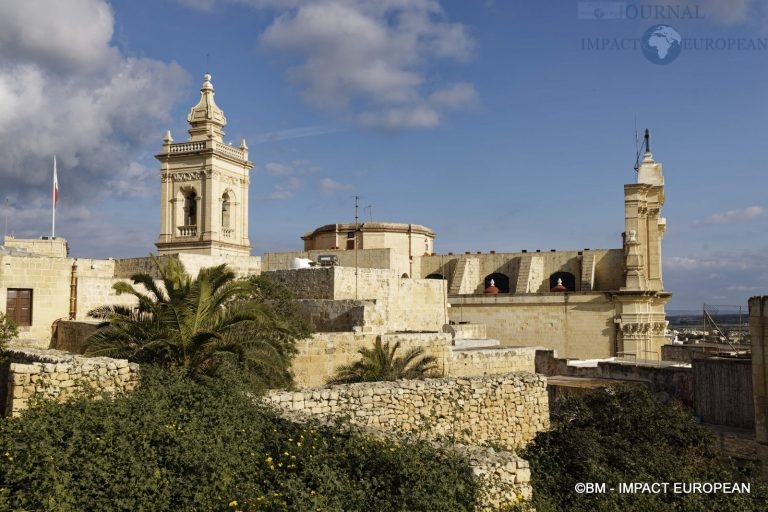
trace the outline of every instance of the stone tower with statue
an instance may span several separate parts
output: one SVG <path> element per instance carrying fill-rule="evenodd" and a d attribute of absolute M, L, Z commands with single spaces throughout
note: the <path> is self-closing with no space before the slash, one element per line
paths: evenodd
<path fill-rule="evenodd" d="M 163 141 L 162 152 L 155 156 L 161 163 L 160 234 L 156 244 L 159 254 L 190 253 L 217 256 L 247 256 L 251 253 L 248 235 L 248 200 L 249 172 L 254 166 L 248 159 L 248 150 L 244 139 L 238 148 L 224 142 L 223 128 L 226 124 L 224 113 L 216 104 L 210 75 L 206 73 L 200 92 L 200 100 L 191 110 L 188 116 L 190 138 L 186 142 L 174 143 L 169 130 Z"/>

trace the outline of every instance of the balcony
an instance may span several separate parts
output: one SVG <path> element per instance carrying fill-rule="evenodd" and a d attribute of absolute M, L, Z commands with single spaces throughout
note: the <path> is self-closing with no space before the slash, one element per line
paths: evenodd
<path fill-rule="evenodd" d="M 179 235 L 177 236 L 184 237 L 193 237 L 197 235 L 197 225 L 188 225 L 184 226 L 178 226 Z"/>
<path fill-rule="evenodd" d="M 232 228 L 222 228 L 222 236 L 225 238 L 233 238 L 234 236 L 234 229 Z"/>

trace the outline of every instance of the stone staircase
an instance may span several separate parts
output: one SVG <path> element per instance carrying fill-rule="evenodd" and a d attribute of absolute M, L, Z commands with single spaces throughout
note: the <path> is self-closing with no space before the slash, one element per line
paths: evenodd
<path fill-rule="evenodd" d="M 476 258 L 460 258 L 457 262 L 450 284 L 448 292 L 451 295 L 471 294 L 475 293 L 480 279 L 479 271 L 480 269 L 479 260 Z"/>
<path fill-rule="evenodd" d="M 594 287 L 595 270 L 596 260 L 595 253 L 590 251 L 584 251 L 582 257 L 582 263 L 580 285 L 580 291 L 592 291 Z"/>
<path fill-rule="evenodd" d="M 528 254 L 524 254 L 521 258 L 517 281 L 515 289 L 516 293 L 530 293 L 529 284 L 532 262 L 532 255 Z"/>

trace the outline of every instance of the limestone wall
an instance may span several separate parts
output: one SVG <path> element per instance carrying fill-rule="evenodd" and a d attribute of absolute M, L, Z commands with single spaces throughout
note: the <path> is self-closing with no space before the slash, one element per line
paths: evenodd
<path fill-rule="evenodd" d="M 311 338 L 297 342 L 297 352 L 292 368 L 296 385 L 300 388 L 323 386 L 335 373 L 340 366 L 350 364 L 360 359 L 359 349 L 364 348 L 373 348 L 378 335 L 369 333 L 338 332 L 334 333 L 314 333 Z M 450 336 L 442 333 L 407 333 L 396 335 L 380 335 L 383 343 L 389 342 L 393 344 L 400 340 L 402 353 L 415 346 L 423 347 L 426 354 L 438 358 L 439 372 L 445 372 L 450 344 Z"/>
<path fill-rule="evenodd" d="M 360 359 L 359 349 L 364 348 L 372 348 L 378 336 L 385 343 L 389 342 L 391 346 L 399 341 L 402 353 L 414 347 L 422 347 L 426 355 L 430 355 L 436 358 L 440 374 L 452 377 L 462 377 L 506 374 L 512 372 L 534 372 L 536 348 L 526 347 L 490 349 L 461 349 L 453 346 L 450 334 L 440 333 L 394 333 L 377 335 L 369 333 L 337 332 L 335 333 L 315 333 L 311 338 L 297 342 L 297 353 L 292 367 L 297 387 L 304 388 L 323 386 L 335 373 L 339 366 L 350 364 Z"/>
<path fill-rule="evenodd" d="M 32 326 L 19 326 L 19 339 L 11 342 L 10 346 L 31 346 L 37 348 L 47 348 L 51 338 L 53 325 L 56 320 L 68 317 L 71 268 L 73 259 L 59 258 L 12 256 L 0 256 L 0 303 L 5 311 L 8 289 L 32 289 Z"/>
<path fill-rule="evenodd" d="M 261 257 L 251 256 L 221 255 L 216 256 L 186 253 L 179 253 L 168 256 L 159 257 L 160 261 L 168 257 L 176 258 L 182 262 L 187 272 L 195 277 L 201 268 L 216 266 L 225 263 L 235 272 L 238 277 L 243 277 L 249 275 L 261 273 Z M 114 277 L 126 279 L 137 273 L 145 273 L 158 277 L 157 271 L 151 257 L 141 257 L 115 260 L 115 266 Z"/>
<path fill-rule="evenodd" d="M 533 439 L 535 434 L 549 427 L 548 401 L 545 376 L 526 373 L 513 373 L 505 375 L 471 378 L 451 378 L 353 384 L 322 389 L 309 389 L 298 392 L 270 392 L 266 399 L 282 409 L 320 417 L 347 416 L 352 424 L 401 433 L 415 433 L 427 439 L 449 439 L 466 444 L 480 445 L 493 442 L 512 449 L 523 446 Z"/>
<path fill-rule="evenodd" d="M 54 335 L 51 341 L 50 349 L 60 350 L 75 354 L 82 354 L 85 350 L 85 340 L 98 329 L 100 321 L 77 321 L 64 320 L 56 322 Z"/>
<path fill-rule="evenodd" d="M 356 256 L 354 250 L 336 250 L 326 249 L 320 250 L 298 251 L 279 253 L 265 253 L 263 257 L 263 270 L 267 271 L 278 270 L 287 270 L 291 268 L 292 258 L 306 258 L 316 261 L 319 255 L 334 255 L 338 258 L 339 266 L 355 268 L 357 259 L 357 268 L 374 268 L 395 270 L 400 276 L 404 272 L 408 272 L 407 261 L 407 255 L 405 259 L 406 267 L 402 266 L 402 261 L 398 260 L 397 264 L 393 264 L 396 259 L 393 249 L 388 248 L 378 248 L 374 249 L 359 249 Z"/>
<path fill-rule="evenodd" d="M 68 256 L 68 245 L 67 240 L 61 237 L 57 237 L 53 239 L 44 238 L 32 239 L 18 239 L 13 236 L 5 235 L 3 245 L 9 247 L 21 249 L 37 255 L 64 258 Z"/>
<path fill-rule="evenodd" d="M 328 267 L 322 268 L 268 271 L 267 275 L 274 280 L 285 285 L 295 293 L 299 299 L 314 299 L 343 301 L 358 300 L 371 302 L 365 307 L 376 309 L 370 313 L 371 325 L 375 325 L 372 319 L 381 319 L 381 324 L 374 329 L 377 332 L 404 331 L 422 331 L 439 332 L 447 321 L 445 286 L 442 281 L 429 279 L 406 279 L 399 277 L 395 271 L 382 269 L 357 269 L 345 267 Z M 333 309 L 326 314 L 330 317 L 339 317 L 338 309 L 343 306 L 328 303 L 327 307 Z M 322 304 L 313 304 L 308 306 L 318 318 Z"/>
<path fill-rule="evenodd" d="M 575 278 L 576 291 L 608 290 L 617 290 L 624 285 L 624 253 L 622 249 L 606 249 L 592 250 L 586 249 L 582 251 L 550 251 L 519 253 L 474 253 L 462 255 L 440 255 L 416 257 L 414 265 L 420 273 L 411 277 L 425 277 L 430 274 L 437 273 L 448 279 L 451 286 L 457 264 L 465 259 L 476 260 L 479 266 L 476 281 L 462 288 L 472 290 L 463 293 L 483 293 L 485 276 L 495 273 L 503 274 L 509 278 L 510 293 L 541 293 L 550 291 L 549 276 L 557 272 L 570 272 Z M 589 255 L 590 265 L 594 265 L 594 273 L 591 268 L 588 277 L 595 282 L 586 283 L 592 289 L 582 290 L 582 265 L 585 255 Z M 525 283 L 525 289 L 517 289 L 517 282 Z M 519 281 L 521 271 L 525 274 L 522 281 Z M 524 260 L 530 261 L 529 265 L 521 265 Z"/>
<path fill-rule="evenodd" d="M 660 366 L 655 364 L 632 363 L 613 361 L 601 361 L 592 366 L 570 366 L 566 358 L 558 358 L 556 353 L 551 350 L 536 350 L 535 371 L 546 376 L 552 376 L 559 375 L 564 376 L 612 379 L 619 381 L 645 382 L 649 384 L 651 390 L 655 392 L 664 392 L 690 406 L 694 406 L 694 393 L 693 372 L 691 366 L 681 365 Z"/>
<path fill-rule="evenodd" d="M 301 315 L 312 327 L 315 332 L 352 332 L 354 327 L 375 324 L 375 319 L 370 317 L 374 303 L 369 301 L 339 300 L 341 301 L 325 300 L 313 300 L 303 299 L 298 301 Z"/>
<path fill-rule="evenodd" d="M 605 358 L 614 354 L 616 337 L 616 327 L 614 322 L 615 306 L 609 297 L 602 293 L 579 292 L 575 293 L 546 293 L 542 294 L 451 297 L 450 320 L 456 322 L 467 322 L 487 325 L 487 337 L 500 340 L 502 346 L 542 346 L 553 349 L 564 357 L 579 358 Z"/>
<path fill-rule="evenodd" d="M 512 348 L 497 348 L 457 350 L 453 348 L 447 353 L 448 359 L 445 365 L 446 369 L 446 375 L 453 377 L 464 377 L 488 375 L 497 375 L 512 372 L 533 372 L 535 365 L 535 348 L 529 347 L 516 347 Z"/>
<path fill-rule="evenodd" d="M 82 388 L 97 392 L 116 393 L 132 390 L 138 383 L 138 365 L 124 360 L 105 358 L 87 358 L 53 350 L 41 350 L 26 349 L 8 351 L 6 360 L 0 370 L 0 376 L 3 381 L 0 385 L 0 411 L 5 415 L 17 416 L 28 407 L 29 399 L 35 396 L 60 400 L 65 400 L 71 397 Z"/>

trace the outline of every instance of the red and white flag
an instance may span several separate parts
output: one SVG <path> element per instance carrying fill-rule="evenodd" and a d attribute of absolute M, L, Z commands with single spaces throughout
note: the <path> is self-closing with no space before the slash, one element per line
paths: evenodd
<path fill-rule="evenodd" d="M 56 158 L 54 155 L 54 162 L 53 185 L 53 201 L 54 207 L 55 207 L 58 201 L 58 197 L 59 193 L 58 189 L 57 170 L 56 162 Z"/>
<path fill-rule="evenodd" d="M 51 238 L 54 239 L 55 237 L 55 218 L 56 206 L 58 199 L 58 188 L 57 171 L 56 158 L 54 155 L 54 165 L 53 180 L 52 203 L 52 227 Z"/>

